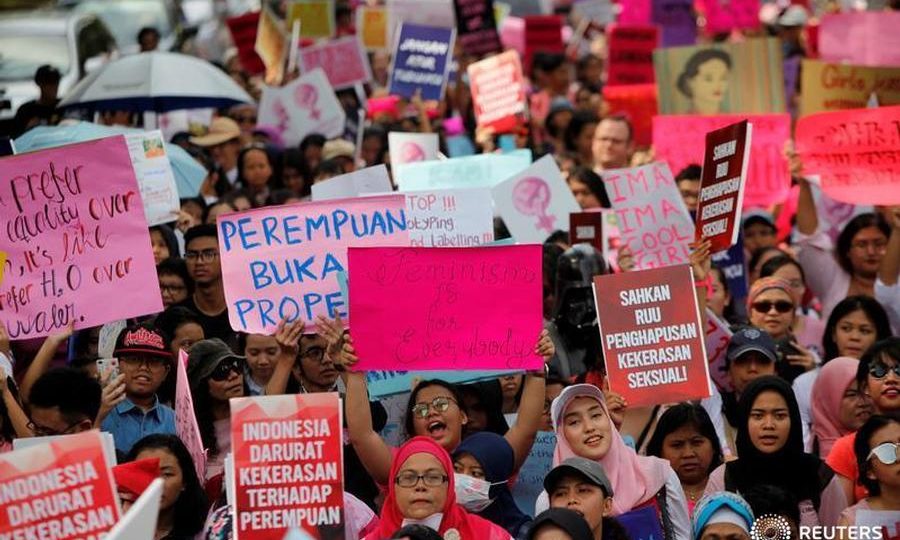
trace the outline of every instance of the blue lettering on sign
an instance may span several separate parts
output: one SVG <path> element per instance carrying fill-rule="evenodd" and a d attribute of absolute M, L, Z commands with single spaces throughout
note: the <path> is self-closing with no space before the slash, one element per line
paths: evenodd
<path fill-rule="evenodd" d="M 316 307 L 323 303 L 330 317 L 337 315 L 345 318 L 348 314 L 343 296 L 339 290 L 323 294 L 311 292 L 303 294 L 299 297 L 289 296 L 282 297 L 277 303 L 265 298 L 255 299 L 244 298 L 234 301 L 234 308 L 243 329 L 249 327 L 248 320 L 256 320 L 260 326 L 268 327 L 277 325 L 281 318 L 291 322 L 301 317 L 305 320 L 312 321 Z"/>

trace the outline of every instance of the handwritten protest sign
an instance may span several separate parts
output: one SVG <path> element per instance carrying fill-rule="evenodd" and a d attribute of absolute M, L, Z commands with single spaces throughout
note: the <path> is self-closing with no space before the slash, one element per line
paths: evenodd
<path fill-rule="evenodd" d="M 711 241 L 711 253 L 726 251 L 737 242 L 740 231 L 740 220 L 744 189 L 750 155 L 750 147 L 752 135 L 752 125 L 745 121 L 709 132 L 706 137 L 705 155 L 698 201 L 696 239 L 706 238 Z"/>
<path fill-rule="evenodd" d="M 541 248 L 538 244 L 525 246 L 454 248 L 350 248 L 349 253 L 349 280 L 354 342 L 360 358 L 359 368 L 363 370 L 422 370 L 539 369 L 543 363 L 533 350 L 541 329 Z"/>
<path fill-rule="evenodd" d="M 727 33 L 735 29 L 754 29 L 759 27 L 759 0 L 730 0 L 726 3 L 719 0 L 702 0 L 701 7 L 707 21 L 706 31 L 711 34 Z"/>
<path fill-rule="evenodd" d="M 343 472 L 342 411 L 339 395 L 335 393 L 307 394 L 231 399 L 231 433 L 235 487 L 234 512 L 234 529 L 239 540 L 281 540 L 289 528 L 298 527 L 315 538 L 343 537 Z"/>
<path fill-rule="evenodd" d="M 406 133 L 393 131 L 388 134 L 388 141 L 392 167 L 413 162 L 434 160 L 438 159 L 439 147 L 439 139 L 437 134 L 431 133 Z"/>
<path fill-rule="evenodd" d="M 282 137 L 286 145 L 297 146 L 309 133 L 318 133 L 330 138 L 337 137 L 343 133 L 346 120 L 346 114 L 331 86 L 324 71 L 320 68 L 315 68 L 282 87 L 264 86 L 258 112 L 259 124 L 274 127 Z"/>
<path fill-rule="evenodd" d="M 299 52 L 298 59 L 301 73 L 306 73 L 318 67 L 324 69 L 330 84 L 338 90 L 354 86 L 358 83 L 366 83 L 371 80 L 371 68 L 367 56 L 362 48 L 361 43 L 354 35 L 306 47 Z"/>
<path fill-rule="evenodd" d="M 839 64 L 832 64 L 814 60 L 803 60 L 801 70 L 801 114 L 806 115 L 818 112 L 851 109 L 865 108 L 873 94 L 881 106 L 900 105 L 900 67 L 869 67 Z"/>
<path fill-rule="evenodd" d="M 370 398 L 380 398 L 410 392 L 417 377 L 415 372 L 403 371 L 367 371 L 366 376 L 366 385 Z M 432 371 L 427 374 L 428 378 L 441 380 L 454 384 L 463 384 L 493 379 L 516 372 L 503 370 L 479 370 L 475 371 Z"/>
<path fill-rule="evenodd" d="M 450 67 L 456 30 L 445 28 L 402 23 L 395 42 L 392 65 L 388 87 L 390 94 L 410 98 L 420 92 L 423 100 L 442 100 Z"/>
<path fill-rule="evenodd" d="M 678 190 L 671 172 L 664 162 L 655 162 L 641 167 L 605 171 L 603 175 L 606 191 L 615 210 L 623 242 L 633 252 L 637 269 L 657 268 L 670 265 L 688 263 L 690 251 L 688 247 L 694 236 L 694 225 Z"/>
<path fill-rule="evenodd" d="M 334 0 L 291 0 L 288 6 L 287 17 L 287 29 L 293 28 L 294 21 L 300 20 L 300 37 L 307 38 L 331 38 L 335 33 L 335 9 Z"/>
<path fill-rule="evenodd" d="M 9 268 L 0 292 L 0 316 L 6 324 L 10 336 L 13 340 L 40 337 L 59 331 L 73 321 L 77 329 L 98 326 L 108 321 L 160 312 L 162 308 L 147 225 L 137 183 L 124 136 L 103 139 L 4 158 L 0 163 L 0 251 L 7 251 Z"/>
<path fill-rule="evenodd" d="M 594 277 L 594 291 L 604 356 L 611 390 L 623 396 L 630 406 L 646 406 L 704 398 L 710 396 L 709 375 L 701 323 L 691 269 L 687 264 L 662 268 Z"/>
<path fill-rule="evenodd" d="M 632 26 L 612 25 L 608 30 L 608 45 L 609 49 L 607 86 L 624 85 L 651 84 L 655 82 L 653 59 L 653 50 L 657 47 L 659 39 L 659 29 L 655 26 Z"/>
<path fill-rule="evenodd" d="M 640 85 L 630 85 L 604 86 L 602 92 L 609 115 L 620 115 L 629 119 L 632 125 L 634 143 L 639 146 L 650 146 L 652 142 L 652 118 L 658 114 L 657 89 L 655 84 L 644 84 Z"/>
<path fill-rule="evenodd" d="M 370 51 L 376 51 L 386 49 L 388 45 L 387 36 L 387 10 L 382 6 L 371 6 L 361 5 L 357 7 L 357 16 L 356 23 L 358 34 L 364 48 Z"/>
<path fill-rule="evenodd" d="M 552 460 L 557 441 L 555 432 L 549 431 L 539 431 L 536 435 L 535 441 L 527 458 L 519 470 L 516 480 L 511 489 L 516 504 L 521 511 L 533 517 L 535 513 L 535 505 L 538 498 L 543 491 L 543 480 L 552 468 Z"/>
<path fill-rule="evenodd" d="M 126 135 L 126 141 L 133 166 L 139 183 L 141 196 L 147 221 L 150 226 L 176 221 L 180 207 L 180 200 L 171 164 L 167 156 L 161 131 L 157 130 L 145 133 Z"/>
<path fill-rule="evenodd" d="M 0 517 L 0 538 L 52 538 L 56 540 L 98 538 L 111 529 L 120 518 L 118 500 L 99 432 L 89 431 L 20 450 L 0 454 Z M 51 511 L 65 507 L 67 511 Z"/>
<path fill-rule="evenodd" d="M 284 65 L 288 50 L 287 44 L 288 40 L 281 21 L 267 8 L 263 8 L 260 14 L 254 49 L 259 56 L 265 66 L 265 83 L 271 85 L 279 85 L 284 78 Z"/>
<path fill-rule="evenodd" d="M 847 63 L 862 66 L 880 67 L 885 66 L 900 66 L 900 37 L 896 31 L 900 24 L 900 13 L 888 10 L 877 12 L 866 12 L 830 13 L 823 16 L 820 23 L 818 47 L 821 59 L 826 62 Z"/>
<path fill-rule="evenodd" d="M 478 56 L 501 51 L 502 47 L 494 14 L 494 0 L 454 0 L 454 4 L 456 17 L 459 43 L 467 54 Z"/>
<path fill-rule="evenodd" d="M 407 192 L 407 221 L 411 247 L 469 247 L 488 244 L 494 240 L 493 223 L 493 213 L 490 190 L 483 188 Z"/>
<path fill-rule="evenodd" d="M 220 251 L 224 284 L 230 323 L 234 330 L 255 333 L 271 333 L 281 319 L 306 321 L 307 332 L 315 332 L 315 318 L 318 314 L 329 316 L 339 313 L 343 318 L 348 315 L 347 306 L 343 303 L 336 274 L 347 269 L 347 246 L 408 245 L 409 240 L 404 209 L 406 200 L 401 194 L 346 200 L 340 200 L 269 207 L 221 216 L 218 222 Z"/>
<path fill-rule="evenodd" d="M 194 409 L 189 380 L 187 376 L 186 367 L 188 360 L 188 355 L 184 350 L 180 350 L 176 368 L 176 386 L 174 402 L 176 434 L 185 445 L 190 454 L 199 478 L 205 478 L 207 456 L 200 433 Z"/>
<path fill-rule="evenodd" d="M 471 64 L 467 67 L 475 115 L 479 126 L 493 128 L 496 133 L 511 132 L 525 110 L 526 90 L 518 52 L 508 51 Z"/>
<path fill-rule="evenodd" d="M 521 243 L 531 242 L 542 243 L 553 231 L 564 228 L 567 224 L 569 214 L 580 211 L 581 207 L 575 199 L 565 182 L 553 156 L 547 155 L 536 162 L 526 170 L 504 181 L 492 189 L 492 195 L 498 212 L 514 238 Z"/>
<path fill-rule="evenodd" d="M 0 284 L 2 284 L 4 275 L 6 270 L 6 265 L 8 258 L 7 252 L 0 251 Z"/>
<path fill-rule="evenodd" d="M 392 185 L 385 165 L 381 164 L 334 177 L 322 182 L 317 183 L 312 186 L 312 201 L 320 201 L 358 197 L 366 194 L 385 193 L 392 191 Z"/>
<path fill-rule="evenodd" d="M 660 27 L 661 31 L 661 46 L 668 47 L 694 45 L 697 39 L 697 27 L 693 7 L 693 0 L 652 0 L 651 22 Z"/>
<path fill-rule="evenodd" d="M 803 163 L 805 174 L 819 174 L 823 191 L 835 200 L 856 204 L 900 205 L 900 132 L 897 128 L 900 123 L 900 106 L 820 113 L 803 117 L 798 121 L 796 129 L 796 149 Z"/>
<path fill-rule="evenodd" d="M 706 116 L 694 115 L 657 116 L 653 118 L 653 144 L 656 158 L 667 162 L 675 175 L 689 164 L 702 164 L 706 133 L 746 119 L 753 124 L 753 135 L 750 149 L 752 157 L 749 164 L 743 203 L 745 208 L 766 207 L 781 202 L 787 197 L 791 184 L 788 164 L 783 154 L 784 142 L 791 137 L 791 120 L 788 114 L 758 115 L 741 115 Z"/>
<path fill-rule="evenodd" d="M 707 353 L 710 377 L 720 391 L 725 392 L 733 391 L 731 380 L 727 372 L 726 363 L 726 357 L 727 347 L 733 334 L 726 323 L 722 321 L 711 311 L 707 308 L 706 315 L 705 345 Z"/>
<path fill-rule="evenodd" d="M 164 484 L 163 478 L 155 478 L 147 488 L 134 502 L 122 518 L 103 539 L 107 540 L 155 540 L 157 523 Z"/>
<path fill-rule="evenodd" d="M 416 191 L 436 189 L 483 187 L 492 187 L 513 175 L 527 169 L 531 163 L 531 153 L 527 150 L 520 150 L 505 154 L 481 154 L 443 160 L 410 163 L 394 168 L 394 178 L 400 191 Z"/>

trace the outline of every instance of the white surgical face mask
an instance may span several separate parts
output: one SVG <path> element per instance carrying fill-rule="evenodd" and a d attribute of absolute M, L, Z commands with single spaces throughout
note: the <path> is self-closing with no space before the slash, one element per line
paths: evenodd
<path fill-rule="evenodd" d="M 494 485 L 486 480 L 475 478 L 471 476 L 458 473 L 454 473 L 457 503 L 464 507 L 468 511 L 474 513 L 478 513 L 486 509 L 493 501 L 489 495 L 490 486 Z M 500 482 L 496 484 L 501 484 L 506 482 Z"/>

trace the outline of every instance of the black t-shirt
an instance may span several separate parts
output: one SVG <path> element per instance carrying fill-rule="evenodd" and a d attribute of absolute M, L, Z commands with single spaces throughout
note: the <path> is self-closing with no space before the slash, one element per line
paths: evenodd
<path fill-rule="evenodd" d="M 37 100 L 29 101 L 20 106 L 15 115 L 15 128 L 17 136 L 22 134 L 28 129 L 28 125 L 34 118 L 38 119 L 37 125 L 52 125 L 57 123 L 59 119 L 59 112 L 56 105 L 61 101 L 58 98 L 52 106 L 40 104 Z"/>
<path fill-rule="evenodd" d="M 237 346 L 237 339 L 236 332 L 231 328 L 228 316 L 228 312 L 227 308 L 217 315 L 211 316 L 204 313 L 197 307 L 192 296 L 183 301 L 180 305 L 189 309 L 197 314 L 200 324 L 204 331 L 205 338 L 218 338 L 222 340 L 233 349 Z"/>

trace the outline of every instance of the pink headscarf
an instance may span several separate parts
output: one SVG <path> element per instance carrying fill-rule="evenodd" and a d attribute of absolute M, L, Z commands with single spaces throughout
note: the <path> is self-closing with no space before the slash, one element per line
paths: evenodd
<path fill-rule="evenodd" d="M 619 515 L 629 511 L 655 496 L 663 487 L 672 470 L 668 461 L 655 457 L 637 455 L 635 451 L 626 445 L 621 436 L 610 419 L 611 444 L 608 452 L 599 462 L 603 467 L 611 483 L 614 495 L 612 503 L 613 515 Z M 602 391 L 594 385 L 578 384 L 566 388 L 553 402 L 551 408 L 551 417 L 557 436 L 557 443 L 553 458 L 553 467 L 557 466 L 567 459 L 576 456 L 565 436 L 563 426 L 563 418 L 570 403 L 577 397 L 589 397 L 598 401 L 608 417 L 609 413 Z"/>
<path fill-rule="evenodd" d="M 813 424 L 813 431 L 818 444 L 819 456 L 824 459 L 830 452 L 836 440 L 850 432 L 840 423 L 840 411 L 843 395 L 849 385 L 854 381 L 860 360 L 849 357 L 837 357 L 826 363 L 821 369 L 814 384 L 811 395 L 811 416 Z"/>
<path fill-rule="evenodd" d="M 388 486 L 388 493 L 383 506 L 378 526 L 365 536 L 365 540 L 379 540 L 390 537 L 402 527 L 404 518 L 396 499 L 394 479 L 407 459 L 414 454 L 425 453 L 432 455 L 441 463 L 444 472 L 448 477 L 447 497 L 443 510 L 443 516 L 439 532 L 442 537 L 450 538 L 455 535 L 446 533 L 454 529 L 457 533 L 456 538 L 464 540 L 509 540 L 510 536 L 503 528 L 475 515 L 470 514 L 456 503 L 454 470 L 450 455 L 437 443 L 429 437 L 417 436 L 410 439 L 399 448 L 392 462 Z"/>
<path fill-rule="evenodd" d="M 787 281 L 781 278 L 773 276 L 766 277 L 757 279 L 750 288 L 747 299 L 747 307 L 749 308 L 760 294 L 768 290 L 779 290 L 785 293 L 789 297 L 796 307 L 800 301 L 795 292 Z"/>

